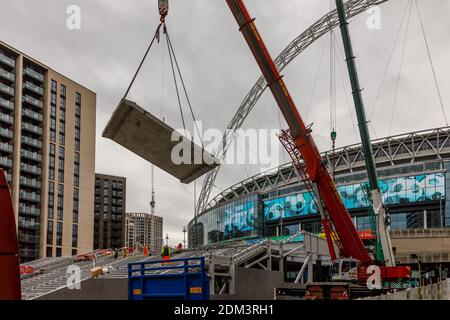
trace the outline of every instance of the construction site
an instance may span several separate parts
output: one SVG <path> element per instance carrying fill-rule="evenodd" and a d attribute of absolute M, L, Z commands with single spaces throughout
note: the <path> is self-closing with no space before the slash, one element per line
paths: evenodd
<path fill-rule="evenodd" d="M 217 149 L 205 147 L 188 90 L 188 81 L 183 75 L 183 46 L 174 47 L 169 29 L 171 12 L 178 10 L 176 1 L 158 0 L 153 5 L 159 21 L 145 52 L 113 112 L 107 114 L 108 122 L 101 129 L 103 138 L 129 156 L 139 158 L 151 169 L 151 215 L 155 215 L 155 170 L 171 177 L 184 188 L 193 185 L 194 203 L 188 221 L 174 213 L 176 228 L 183 229 L 184 239 L 176 246 L 163 237 L 162 226 L 158 229 L 125 218 L 120 198 L 108 218 L 107 201 L 125 190 L 123 177 L 110 189 L 107 175 L 89 184 L 83 182 L 84 146 L 80 147 L 80 129 L 85 117 L 81 112 L 81 96 L 76 94 L 74 168 L 73 189 L 66 189 L 76 204 L 69 222 L 63 219 L 64 170 L 65 150 L 71 150 L 60 130 L 69 120 L 64 119 L 58 134 L 59 146 L 51 137 L 53 119 L 65 117 L 65 107 L 52 117 L 53 108 L 30 120 L 40 131 L 39 136 L 6 136 L 18 126 L 10 121 L 0 138 L 0 262 L 0 300 L 369 300 L 450 300 L 450 127 L 447 121 L 444 88 L 449 85 L 438 78 L 430 44 L 430 36 L 423 24 L 425 2 L 404 0 L 394 44 L 372 109 L 368 105 L 360 79 L 361 70 L 353 39 L 352 19 L 378 10 L 394 0 L 329 0 L 330 10 L 300 34 L 274 59 L 266 45 L 272 41 L 258 32 L 258 24 L 243 0 L 223 0 L 235 21 L 235 32 L 241 34 L 240 41 L 261 75 L 235 112 L 219 139 Z M 398 36 L 404 34 L 392 114 L 383 116 L 381 127 L 393 126 L 408 34 L 415 20 L 426 57 L 421 63 L 429 67 L 435 103 L 429 105 L 441 126 L 419 130 L 414 129 L 374 139 L 373 114 L 382 91 L 395 49 L 402 46 Z M 253 174 L 241 168 L 243 179 L 226 188 L 217 187 L 224 164 L 245 121 L 265 91 L 278 125 L 276 139 L 282 149 L 284 162 Z M 314 83 L 311 104 L 326 47 L 330 53 L 328 98 L 330 130 L 326 134 L 329 151 L 318 150 L 324 138 L 316 136 L 315 125 L 297 102 L 297 88 L 286 83 L 281 72 L 316 41 L 326 37 L 321 57 L 313 57 L 319 65 L 316 77 L 307 75 Z M 157 45 L 170 64 L 170 76 L 183 129 L 179 129 L 135 98 L 131 93 Z M 41 79 L 24 78 L 23 90 L 35 83 L 35 106 L 20 97 L 1 95 L 0 116 L 9 111 L 9 117 L 30 118 L 27 107 L 37 112 L 47 97 L 39 92 L 49 89 L 55 100 L 48 104 L 56 110 L 56 82 L 47 75 Z M 1 86 L 14 87 L 13 77 L 30 76 L 16 69 L 24 63 L 37 64 L 26 57 L 14 60 L 12 48 L 0 54 L 1 69 L 12 76 Z M 356 139 L 354 144 L 337 145 L 339 127 L 352 125 Z M 344 117 L 348 124 L 339 123 L 338 74 L 349 113 Z M 152 246 L 128 233 L 131 227 L 134 233 L 141 228 L 158 235 Z M 15 162 L 16 157 L 27 158 L 28 152 L 45 156 L 42 164 Z M 33 151 L 12 151 L 19 142 L 29 144 L 30 138 L 36 140 Z M 49 116 L 50 138 L 42 134 L 42 127 Z M 242 143 L 244 149 L 252 150 L 258 143 Z M 173 190 L 172 202 L 183 202 Z M 92 206 L 88 208 L 83 200 L 86 193 Z M 54 219 L 50 202 L 57 202 Z M 62 234 L 71 231 L 67 244 Z M 58 167 L 51 149 L 57 150 Z M 49 186 L 40 186 L 44 179 L 50 180 Z M 66 99 L 65 87 L 58 99 Z M 145 219 L 142 213 L 128 216 Z M 192 120 L 193 135 L 187 132 Z M 32 167 L 38 172 L 24 174 Z M 39 224 L 45 230 L 39 236 Z M 89 238 L 81 234 L 89 229 Z M 89 214 L 92 221 L 82 220 Z M 408 77 L 424 77 L 416 73 Z"/>

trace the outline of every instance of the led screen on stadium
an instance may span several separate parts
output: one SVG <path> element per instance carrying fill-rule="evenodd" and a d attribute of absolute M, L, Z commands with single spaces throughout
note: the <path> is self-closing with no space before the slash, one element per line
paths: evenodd
<path fill-rule="evenodd" d="M 235 205 L 224 210 L 224 235 L 225 239 L 242 237 L 248 235 L 250 231 L 255 230 L 256 216 L 256 204 L 253 200 L 239 204 Z"/>
<path fill-rule="evenodd" d="M 443 199 L 445 196 L 445 173 L 433 173 L 420 175 L 380 180 L 380 188 L 386 205 L 409 203 Z M 297 216 L 309 215 L 318 213 L 317 208 L 313 199 L 310 194 L 306 192 L 273 199 L 264 201 L 264 215 L 265 221 L 276 220 L 282 215 L 283 219 Z M 347 209 L 355 209 L 369 207 L 369 202 L 364 190 L 365 183 L 354 184 L 342 186 L 338 186 L 337 189 Z"/>

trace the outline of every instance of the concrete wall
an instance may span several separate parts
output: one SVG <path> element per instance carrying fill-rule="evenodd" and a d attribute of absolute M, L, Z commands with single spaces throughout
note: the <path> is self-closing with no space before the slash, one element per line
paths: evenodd
<path fill-rule="evenodd" d="M 361 300 L 450 300 L 450 279 L 448 279 L 439 283 L 431 285 L 424 287 L 409 289 L 402 291 L 390 294 L 373 297 L 365 298 Z"/>
<path fill-rule="evenodd" d="M 127 279 L 89 279 L 82 282 L 80 290 L 70 290 L 66 288 L 60 290 L 40 298 L 37 300 L 128 300 L 127 290 L 128 284 Z"/>
<path fill-rule="evenodd" d="M 274 288 L 282 286 L 284 284 L 283 275 L 277 271 L 269 271 L 256 269 L 240 268 L 236 268 L 235 290 L 236 294 L 230 295 L 215 295 L 210 297 L 213 300 L 274 300 Z"/>

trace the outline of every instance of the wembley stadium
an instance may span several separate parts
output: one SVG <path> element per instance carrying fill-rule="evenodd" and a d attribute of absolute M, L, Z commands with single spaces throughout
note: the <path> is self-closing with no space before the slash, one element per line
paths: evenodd
<path fill-rule="evenodd" d="M 309 193 L 294 169 L 291 162 L 266 172 L 249 178 L 230 187 L 214 197 L 202 212 L 196 215 L 189 223 L 189 247 L 198 247 L 233 241 L 254 241 L 252 239 L 288 237 L 302 230 L 315 234 L 322 234 L 320 219 L 313 195 Z M 390 232 L 392 236 L 408 233 L 442 230 L 450 226 L 450 172 L 450 126 L 384 138 L 373 141 L 373 150 L 385 204 L 391 216 Z M 361 145 L 351 145 L 336 150 L 322 153 L 322 157 L 331 171 L 334 166 L 335 180 L 338 192 L 347 208 L 362 239 L 370 238 L 370 221 L 367 210 L 368 200 L 364 190 L 364 185 L 367 181 L 363 151 Z M 412 250 L 404 243 L 397 242 L 398 247 L 404 247 L 395 256 L 400 259 L 403 252 L 403 262 L 410 263 Z M 439 257 L 441 261 L 449 258 Z"/>

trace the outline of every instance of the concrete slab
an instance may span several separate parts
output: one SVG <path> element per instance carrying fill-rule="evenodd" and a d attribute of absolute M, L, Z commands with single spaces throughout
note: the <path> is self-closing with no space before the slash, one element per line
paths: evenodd
<path fill-rule="evenodd" d="M 108 138 L 112 140 L 180 180 L 183 183 L 187 184 L 195 180 L 204 174 L 218 166 L 219 161 L 202 148 L 178 133 L 172 128 L 139 106 L 134 102 L 128 100 L 122 99 L 112 116 L 103 132 L 103 137 Z"/>

